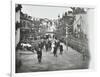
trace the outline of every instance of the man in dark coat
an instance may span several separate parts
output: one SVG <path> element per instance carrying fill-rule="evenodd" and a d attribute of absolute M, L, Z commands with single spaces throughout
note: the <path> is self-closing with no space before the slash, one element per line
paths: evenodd
<path fill-rule="evenodd" d="M 39 42 L 38 47 L 42 49 L 43 49 L 43 45 L 42 42 Z"/>
<path fill-rule="evenodd" d="M 46 46 L 45 44 L 46 50 L 47 53 L 48 51 L 49 45 L 47 40 L 46 42 Z"/>
<path fill-rule="evenodd" d="M 62 55 L 63 50 L 63 46 L 61 44 L 60 46 L 60 54 Z"/>
<path fill-rule="evenodd" d="M 41 45 L 42 51 L 44 48 L 44 40 L 43 42 L 42 40 Z"/>
<path fill-rule="evenodd" d="M 42 51 L 40 47 L 37 51 L 37 54 L 38 62 L 41 63 L 42 55 Z"/>
<path fill-rule="evenodd" d="M 57 56 L 57 45 L 55 43 L 54 51 L 53 52 L 54 56 L 58 57 Z"/>
<path fill-rule="evenodd" d="M 48 44 L 48 48 L 51 52 L 51 41 L 49 39 Z"/>

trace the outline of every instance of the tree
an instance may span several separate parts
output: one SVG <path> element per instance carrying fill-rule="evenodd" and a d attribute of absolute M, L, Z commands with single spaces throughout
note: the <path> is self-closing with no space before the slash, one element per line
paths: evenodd
<path fill-rule="evenodd" d="M 16 6 L 15 11 L 18 12 L 16 11 L 21 10 L 22 6 L 21 4 L 16 4 Z"/>
<path fill-rule="evenodd" d="M 84 14 L 87 12 L 83 9 L 85 8 L 76 7 L 75 9 L 75 7 L 71 7 L 72 11 L 73 9 L 73 14 L 81 14 L 79 13 Z"/>

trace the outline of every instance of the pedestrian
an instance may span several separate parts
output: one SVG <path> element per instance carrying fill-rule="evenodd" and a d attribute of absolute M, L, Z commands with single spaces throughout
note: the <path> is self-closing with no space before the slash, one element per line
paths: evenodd
<path fill-rule="evenodd" d="M 49 39 L 48 44 L 48 48 L 51 52 L 51 41 Z"/>
<path fill-rule="evenodd" d="M 41 45 L 42 51 L 44 48 L 44 40 L 42 38 Z"/>
<path fill-rule="evenodd" d="M 42 49 L 41 50 L 43 49 L 43 43 L 41 42 L 39 42 L 38 47 Z"/>
<path fill-rule="evenodd" d="M 41 63 L 42 56 L 42 52 L 41 48 L 38 48 L 37 53 L 38 62 Z"/>
<path fill-rule="evenodd" d="M 51 51 L 53 53 L 55 45 L 53 41 L 52 40 Z"/>
<path fill-rule="evenodd" d="M 48 45 L 49 47 L 48 40 L 46 40 L 46 46 L 45 44 L 46 50 L 47 53 L 48 51 L 48 47 L 49 49 Z"/>
<path fill-rule="evenodd" d="M 60 44 L 59 40 L 56 40 L 55 43 L 55 47 L 56 45 L 57 49 L 59 48 Z"/>
<path fill-rule="evenodd" d="M 60 54 L 62 55 L 63 50 L 63 46 L 61 44 L 60 46 Z"/>
<path fill-rule="evenodd" d="M 54 51 L 53 52 L 54 56 L 58 57 L 57 56 L 57 45 L 55 43 Z"/>

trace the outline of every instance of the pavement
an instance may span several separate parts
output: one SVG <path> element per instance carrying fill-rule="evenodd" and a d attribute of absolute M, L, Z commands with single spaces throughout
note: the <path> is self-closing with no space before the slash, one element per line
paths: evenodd
<path fill-rule="evenodd" d="M 49 71 L 64 70 L 79 69 L 84 69 L 88 68 L 89 62 L 89 60 L 87 59 L 83 61 L 83 59 L 82 54 L 81 54 L 75 50 L 73 50 L 73 49 L 69 47 L 67 52 L 66 47 L 63 43 L 63 46 L 64 50 L 62 55 L 59 54 L 59 48 L 57 51 L 57 57 L 54 56 L 52 52 L 48 51 L 50 52 L 46 52 L 45 49 L 43 50 L 42 57 L 42 63 L 39 64 L 37 58 L 37 54 L 30 51 L 23 51 L 19 50 L 18 53 L 21 53 L 19 59 L 21 60 L 22 64 L 20 68 L 18 68 L 18 72 L 22 73 L 26 72 L 30 72 L 45 71 Z"/>

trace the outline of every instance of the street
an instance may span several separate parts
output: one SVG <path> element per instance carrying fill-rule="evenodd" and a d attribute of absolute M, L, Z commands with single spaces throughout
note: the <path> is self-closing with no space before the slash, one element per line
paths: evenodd
<path fill-rule="evenodd" d="M 21 60 L 22 64 L 20 68 L 19 67 L 18 72 L 29 72 L 44 71 L 49 71 L 62 70 L 77 69 L 83 69 L 88 67 L 88 59 L 87 59 L 83 61 L 82 56 L 82 54 L 81 54 L 69 47 L 67 52 L 66 47 L 67 46 L 63 45 L 64 50 L 62 55 L 60 54 L 59 53 L 59 48 L 57 51 L 57 57 L 54 56 L 52 52 L 48 51 L 47 53 L 44 48 L 43 52 L 42 50 L 42 63 L 39 64 L 37 58 L 37 54 L 30 51 L 20 51 L 19 49 L 18 53 L 22 53 L 21 54 L 19 58 Z"/>
<path fill-rule="evenodd" d="M 85 69 L 89 68 L 90 57 L 89 46 L 88 41 L 89 43 L 88 35 L 89 31 L 88 33 L 88 10 L 87 8 L 77 7 L 64 7 L 67 9 L 56 7 L 46 7 L 48 6 L 42 7 L 35 6 L 20 4 L 16 4 L 15 10 L 16 10 L 15 14 L 16 18 L 15 29 L 16 27 L 15 34 L 15 72 L 18 73 L 32 72 L 43 71 L 47 71 L 66 70 L 81 69 Z M 68 47 L 68 48 L 65 47 L 69 46 Z M 63 45 L 60 44 L 62 43 Z"/>

